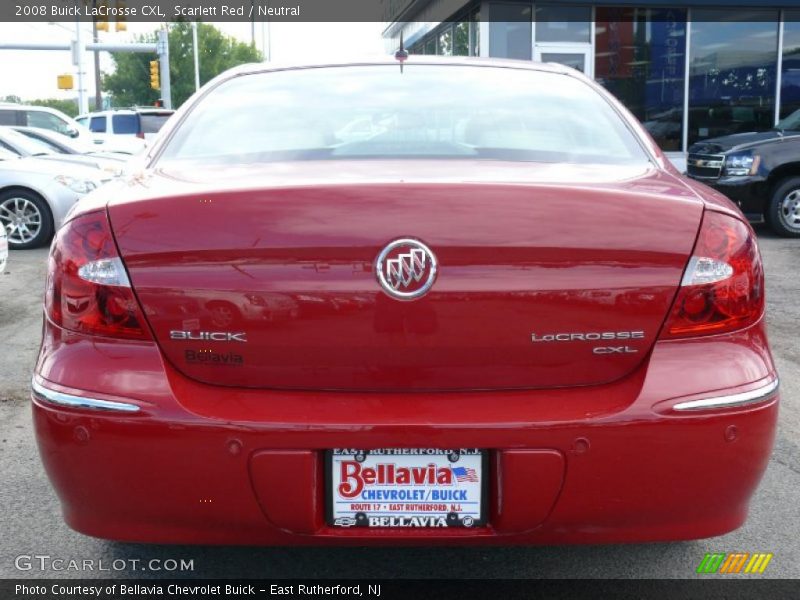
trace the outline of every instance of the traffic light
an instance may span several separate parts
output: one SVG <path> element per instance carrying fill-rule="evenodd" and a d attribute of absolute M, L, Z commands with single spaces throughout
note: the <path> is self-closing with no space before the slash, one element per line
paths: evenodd
<path fill-rule="evenodd" d="M 108 3 L 104 1 L 96 4 L 98 10 L 99 8 L 99 14 L 95 17 L 96 23 L 96 30 L 98 31 L 109 32 L 108 9 Z"/>
<path fill-rule="evenodd" d="M 150 84 L 152 89 L 156 90 L 160 90 L 160 85 L 159 60 L 153 60 L 149 62 L 150 66 Z"/>
<path fill-rule="evenodd" d="M 117 20 L 115 28 L 116 32 L 122 32 L 127 31 L 127 26 L 125 12 L 126 4 L 124 0 L 117 0 L 116 4 L 117 10 Z"/>

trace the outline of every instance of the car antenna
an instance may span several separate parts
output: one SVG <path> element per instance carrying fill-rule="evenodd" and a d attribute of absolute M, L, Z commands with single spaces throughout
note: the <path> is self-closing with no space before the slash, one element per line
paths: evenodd
<path fill-rule="evenodd" d="M 401 75 L 403 72 L 403 66 L 404 62 L 408 59 L 409 53 L 405 50 L 403 40 L 403 33 L 401 30 L 400 37 L 399 48 L 395 54 L 395 58 L 400 64 L 400 69 Z"/>

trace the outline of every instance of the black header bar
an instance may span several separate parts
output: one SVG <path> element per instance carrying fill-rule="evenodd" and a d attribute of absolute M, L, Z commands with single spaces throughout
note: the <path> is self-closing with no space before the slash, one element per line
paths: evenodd
<path fill-rule="evenodd" d="M 177 21 L 232 22 L 385 22 L 423 20 L 427 22 L 445 21 L 468 7 L 477 7 L 482 4 L 474 0 L 453 1 L 409 0 L 0 0 L 0 22 L 68 22 L 97 20 L 164 23 Z M 764 3 L 753 0 L 619 0 L 608 2 L 592 2 L 585 0 L 548 0 L 547 5 L 575 6 L 580 5 L 610 6 L 640 8 L 674 8 L 721 9 L 708 20 L 775 20 L 778 9 L 795 9 L 786 11 L 786 20 L 800 21 L 800 0 L 770 0 Z M 530 10 L 521 19 L 530 20 Z"/>

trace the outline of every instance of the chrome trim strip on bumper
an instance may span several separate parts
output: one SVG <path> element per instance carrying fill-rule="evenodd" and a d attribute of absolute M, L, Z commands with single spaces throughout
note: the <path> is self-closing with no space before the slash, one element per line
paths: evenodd
<path fill-rule="evenodd" d="M 76 396 L 52 390 L 45 387 L 40 384 L 34 379 L 32 382 L 32 389 L 34 393 L 38 398 L 56 405 L 74 408 L 81 408 L 112 411 L 125 412 L 130 413 L 139 411 L 140 407 L 133 404 Z"/>
<path fill-rule="evenodd" d="M 736 394 L 719 396 L 683 402 L 676 404 L 673 408 L 680 411 L 700 410 L 718 408 L 731 408 L 759 402 L 766 400 L 779 388 L 779 379 L 777 378 L 765 385 L 756 389 Z"/>
<path fill-rule="evenodd" d="M 777 378 L 767 384 L 756 389 L 736 394 L 712 397 L 677 403 L 673 408 L 679 411 L 685 411 L 737 407 L 763 401 L 773 394 L 779 388 L 779 379 Z M 138 412 L 140 407 L 133 404 L 71 395 L 46 388 L 34 380 L 32 382 L 32 390 L 37 397 L 43 400 L 57 405 L 75 408 L 83 408 L 124 412 Z"/>

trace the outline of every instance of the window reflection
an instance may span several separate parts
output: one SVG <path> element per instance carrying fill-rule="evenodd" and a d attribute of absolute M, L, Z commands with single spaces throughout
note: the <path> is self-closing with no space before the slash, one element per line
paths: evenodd
<path fill-rule="evenodd" d="M 686 10 L 674 9 L 597 8 L 595 78 L 641 120 L 662 149 L 669 151 L 682 150 L 686 32 Z"/>
<path fill-rule="evenodd" d="M 452 37 L 452 28 L 448 27 L 439 34 L 438 43 L 438 55 L 449 56 L 453 54 Z"/>
<path fill-rule="evenodd" d="M 470 16 L 471 23 L 470 32 L 470 56 L 480 56 L 480 10 L 475 10 Z"/>
<path fill-rule="evenodd" d="M 584 54 L 576 53 L 542 53 L 541 58 L 542 62 L 552 62 L 567 66 L 585 73 L 585 61 Z"/>
<path fill-rule="evenodd" d="M 590 43 L 591 30 L 592 10 L 590 6 L 541 6 L 537 4 L 535 11 L 536 33 L 536 43 L 559 42 Z"/>
<path fill-rule="evenodd" d="M 490 27 L 489 42 L 489 54 L 493 57 L 529 60 L 532 58 L 532 44 L 531 5 L 523 4 L 512 4 L 490 3 L 489 8 Z"/>
<path fill-rule="evenodd" d="M 474 9 L 468 12 L 456 15 L 453 20 L 444 22 L 417 41 L 410 48 L 411 54 L 439 55 L 448 56 L 478 56 L 480 52 L 479 44 L 480 38 L 479 24 L 480 20 L 480 9 Z"/>
<path fill-rule="evenodd" d="M 469 22 L 463 21 L 455 24 L 453 32 L 454 36 L 453 49 L 453 54 L 457 56 L 469 56 L 469 31 L 470 27 Z"/>
<path fill-rule="evenodd" d="M 784 118 L 800 110 L 800 11 L 786 11 L 785 16 L 782 72 L 781 95 L 781 118 Z M 800 114 L 795 120 L 800 119 Z"/>
<path fill-rule="evenodd" d="M 752 11 L 696 10 L 693 15 L 690 61 L 689 142 L 736 133 L 771 129 L 774 124 L 778 34 L 778 11 L 756 10 Z"/>

